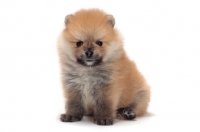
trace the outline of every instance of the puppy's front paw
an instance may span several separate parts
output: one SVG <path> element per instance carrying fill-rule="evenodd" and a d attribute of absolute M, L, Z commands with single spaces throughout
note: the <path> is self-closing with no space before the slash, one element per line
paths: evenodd
<path fill-rule="evenodd" d="M 80 121 L 82 118 L 82 116 L 74 116 L 66 114 L 61 114 L 60 119 L 62 122 L 71 122 Z"/>
<path fill-rule="evenodd" d="M 98 125 L 112 125 L 113 123 L 113 119 L 104 119 L 94 118 L 94 122 Z"/>

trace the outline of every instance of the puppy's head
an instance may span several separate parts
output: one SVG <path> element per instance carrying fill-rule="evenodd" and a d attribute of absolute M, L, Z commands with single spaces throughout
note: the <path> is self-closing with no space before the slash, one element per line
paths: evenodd
<path fill-rule="evenodd" d="M 108 15 L 102 11 L 97 9 L 91 9 L 89 10 L 81 10 L 77 12 L 73 15 L 67 15 L 65 19 L 65 30 L 63 31 L 63 35 L 65 39 L 64 47 L 62 48 L 65 48 L 66 54 L 71 60 L 85 66 L 94 66 L 99 65 L 108 61 L 110 61 L 114 60 L 118 56 L 120 48 L 121 48 L 121 39 L 119 39 L 119 36 L 116 30 L 114 29 L 115 21 L 114 17 L 112 15 Z"/>

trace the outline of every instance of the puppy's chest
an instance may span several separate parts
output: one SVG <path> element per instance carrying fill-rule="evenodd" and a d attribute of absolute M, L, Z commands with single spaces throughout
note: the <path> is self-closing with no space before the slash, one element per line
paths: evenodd
<path fill-rule="evenodd" d="M 102 92 L 100 91 L 104 89 L 101 88 L 108 86 L 110 82 L 111 71 L 99 69 L 90 69 L 86 70 L 72 70 L 66 74 L 66 84 L 68 89 L 79 90 L 82 97 L 82 102 L 85 109 L 86 114 L 91 114 L 93 110 L 92 110 L 95 103 L 95 100 L 97 100 L 102 97 L 101 94 Z"/>
<path fill-rule="evenodd" d="M 69 89 L 80 90 L 81 93 L 84 98 L 92 97 L 96 95 L 94 94 L 98 94 L 97 92 L 103 88 L 101 87 L 107 87 L 105 86 L 109 85 L 110 79 L 110 75 L 111 75 L 110 71 L 106 70 L 98 69 L 87 69 L 85 70 L 72 70 L 66 74 L 66 80 L 67 88 Z"/>

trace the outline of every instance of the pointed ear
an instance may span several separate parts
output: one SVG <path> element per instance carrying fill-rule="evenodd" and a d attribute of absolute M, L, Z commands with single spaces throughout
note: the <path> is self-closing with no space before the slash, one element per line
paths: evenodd
<path fill-rule="evenodd" d="M 114 29 L 115 21 L 115 20 L 113 16 L 111 15 L 106 15 L 107 21 Z"/>
<path fill-rule="evenodd" d="M 69 16 L 68 14 L 65 18 L 65 22 L 64 20 L 66 26 L 70 21 L 71 18 L 74 17 L 71 13 Z"/>

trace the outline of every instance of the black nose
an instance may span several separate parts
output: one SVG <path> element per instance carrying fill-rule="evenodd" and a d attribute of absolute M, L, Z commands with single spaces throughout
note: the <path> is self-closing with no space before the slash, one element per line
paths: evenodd
<path fill-rule="evenodd" d="M 93 55 L 93 51 L 89 50 L 90 51 L 86 51 L 85 54 L 88 58 L 91 58 Z"/>

